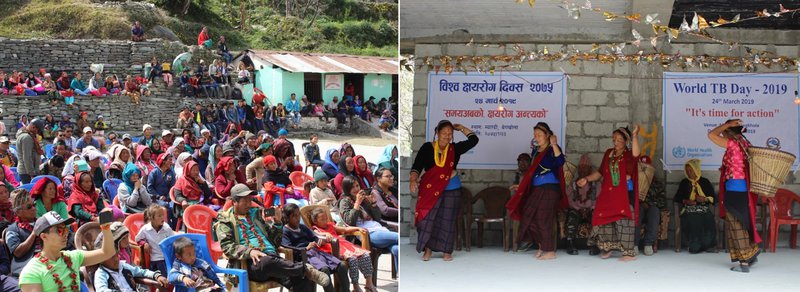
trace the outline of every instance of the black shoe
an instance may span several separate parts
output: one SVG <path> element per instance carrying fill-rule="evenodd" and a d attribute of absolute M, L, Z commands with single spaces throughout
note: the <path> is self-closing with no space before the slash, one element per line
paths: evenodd
<path fill-rule="evenodd" d="M 579 254 L 578 250 L 574 247 L 574 244 L 572 239 L 568 239 L 568 245 L 567 254 L 572 255 L 577 255 Z"/>
<path fill-rule="evenodd" d="M 593 256 L 601 254 L 600 253 L 600 249 L 597 247 L 595 246 L 591 246 L 593 247 L 590 247 L 589 255 Z"/>

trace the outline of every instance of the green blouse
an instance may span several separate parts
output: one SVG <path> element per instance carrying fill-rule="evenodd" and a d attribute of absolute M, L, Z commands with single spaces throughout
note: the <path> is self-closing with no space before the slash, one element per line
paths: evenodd
<path fill-rule="evenodd" d="M 68 218 L 69 216 L 66 203 L 64 201 L 55 203 L 52 207 L 52 210 L 59 214 L 63 218 Z M 37 218 L 43 216 L 47 211 L 41 199 L 37 199 L 35 202 Z"/>

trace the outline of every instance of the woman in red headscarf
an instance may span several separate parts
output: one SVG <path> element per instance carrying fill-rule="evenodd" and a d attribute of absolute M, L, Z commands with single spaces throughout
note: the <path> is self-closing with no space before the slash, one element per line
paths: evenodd
<path fill-rule="evenodd" d="M 152 151 L 149 147 L 142 145 L 137 145 L 136 148 L 136 166 L 139 167 L 142 172 L 142 176 L 144 179 L 144 184 L 146 185 L 147 180 L 149 173 L 153 170 L 158 167 L 158 165 L 152 156 Z"/>
<path fill-rule="evenodd" d="M 104 201 L 97 191 L 91 175 L 87 172 L 81 172 L 76 175 L 77 181 L 72 184 L 72 191 L 68 201 L 68 206 L 69 213 L 72 217 L 76 218 L 79 225 L 96 220 L 98 212 L 106 207 L 106 205 Z"/>
<path fill-rule="evenodd" d="M 211 203 L 212 192 L 207 183 L 200 176 L 199 165 L 193 161 L 188 161 L 184 167 L 182 175 L 177 180 L 173 189 L 175 201 L 184 208 L 189 205 L 199 203 L 201 202 L 206 205 L 212 204 Z M 178 215 L 182 217 L 182 211 L 180 211 Z"/>
<path fill-rule="evenodd" d="M 54 211 L 64 218 L 69 217 L 66 201 L 62 194 L 58 194 L 56 182 L 47 177 L 45 177 L 36 182 L 31 191 L 31 196 L 34 200 L 37 211 L 37 217 L 41 217 L 46 213 L 50 211 Z"/>
<path fill-rule="evenodd" d="M 461 202 L 461 182 L 457 172 L 457 165 L 461 156 L 477 145 L 479 138 L 468 128 L 460 124 L 453 124 L 449 121 L 442 119 L 434 129 L 436 140 L 423 144 L 418 152 L 409 175 L 409 189 L 411 193 L 415 193 L 419 190 L 415 214 L 415 223 L 418 232 L 417 251 L 421 253 L 424 249 L 423 261 L 428 261 L 433 251 L 444 252 L 444 261 L 451 261 L 456 231 L 456 216 Z M 452 143 L 454 130 L 461 131 L 468 139 L 457 143 Z"/>
<path fill-rule="evenodd" d="M 222 205 L 231 194 L 232 187 L 238 183 L 246 183 L 245 179 L 240 179 L 236 172 L 237 172 L 236 161 L 233 157 L 226 156 L 221 158 L 215 170 L 214 191 L 215 196 L 212 201 L 216 205 Z"/>
<path fill-rule="evenodd" d="M 375 184 L 375 180 L 374 176 L 369 168 L 368 164 L 365 158 L 358 154 L 355 158 L 356 165 L 355 169 L 355 173 L 357 177 L 362 189 L 370 189 Z"/>
<path fill-rule="evenodd" d="M 596 202 L 592 220 L 592 224 L 596 229 L 594 236 L 598 247 L 601 251 L 601 258 L 606 259 L 610 257 L 613 250 L 621 250 L 623 256 L 620 261 L 632 261 L 636 259 L 637 249 L 634 243 L 634 232 L 638 216 L 638 168 L 637 163 L 640 152 L 638 140 L 639 126 L 636 125 L 632 133 L 626 128 L 619 128 L 612 133 L 613 148 L 606 150 L 599 169 L 589 175 L 575 181 L 578 187 L 583 187 L 589 183 L 602 179 L 601 189 Z M 628 148 L 628 142 L 633 146 Z"/>

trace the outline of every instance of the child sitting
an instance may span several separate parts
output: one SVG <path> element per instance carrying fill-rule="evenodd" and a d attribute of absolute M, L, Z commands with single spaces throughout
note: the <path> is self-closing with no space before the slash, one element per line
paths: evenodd
<path fill-rule="evenodd" d="M 346 260 L 349 264 L 349 272 L 354 292 L 361 292 L 359 285 L 358 275 L 359 269 L 365 277 L 366 282 L 365 289 L 371 292 L 376 292 L 377 290 L 372 281 L 373 269 L 370 252 L 360 247 L 355 245 L 339 235 L 341 233 L 358 231 L 362 231 L 365 235 L 369 233 L 365 230 L 358 227 L 345 227 L 337 226 L 328 220 L 328 216 L 322 208 L 317 208 L 311 211 L 311 218 L 313 222 L 313 228 L 316 233 L 326 239 L 324 244 L 318 248 L 326 253 L 332 253 L 332 246 L 329 244 L 335 240 L 339 243 L 340 250 L 339 259 Z"/>
<path fill-rule="evenodd" d="M 115 235 L 115 247 L 116 253 L 108 259 L 104 261 L 94 274 L 94 285 L 95 291 L 134 291 L 137 286 L 133 279 L 136 278 L 148 278 L 159 282 L 162 287 L 166 287 L 168 282 L 161 272 L 157 271 L 147 270 L 132 265 L 121 260 L 119 254 L 121 241 L 127 243 L 128 235 L 127 229 L 123 226 L 120 226 L 111 233 Z M 95 244 L 96 248 L 100 249 L 102 244 L 102 240 L 96 240 Z M 117 239 L 118 232 L 122 234 L 121 238 Z M 124 278 L 126 281 L 119 281 Z M 102 239 L 101 235 L 98 239 Z M 120 225 L 122 223 L 115 223 Z"/>
<path fill-rule="evenodd" d="M 152 204 L 143 212 L 145 225 L 142 226 L 135 238 L 135 240 L 139 245 L 144 247 L 144 252 L 150 254 L 150 262 L 149 269 L 157 271 L 163 274 L 167 274 L 166 264 L 161 250 L 159 244 L 162 240 L 175 234 L 169 225 L 164 224 L 166 209 L 160 205 Z"/>
<path fill-rule="evenodd" d="M 176 258 L 169 273 L 169 281 L 173 284 L 182 284 L 188 287 L 194 288 L 200 291 L 226 291 L 225 285 L 221 281 L 216 274 L 211 265 L 204 260 L 196 258 L 196 252 L 194 244 L 189 238 L 183 237 L 178 239 L 173 243 L 173 247 Z"/>
<path fill-rule="evenodd" d="M 333 192 L 329 187 L 329 181 L 327 176 L 322 169 L 318 169 L 314 174 L 314 182 L 307 182 L 310 183 L 315 184 L 315 188 L 311 189 L 309 194 L 310 200 L 310 204 L 315 205 L 325 205 L 329 207 L 334 221 L 338 223 L 342 221 L 338 211 L 337 204 L 338 201 Z"/>

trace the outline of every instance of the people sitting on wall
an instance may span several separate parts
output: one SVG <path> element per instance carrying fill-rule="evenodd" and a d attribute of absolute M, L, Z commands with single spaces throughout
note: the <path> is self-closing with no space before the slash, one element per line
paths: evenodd
<path fill-rule="evenodd" d="M 89 91 L 87 87 L 81 79 L 81 73 L 77 71 L 73 73 L 74 77 L 71 82 L 69 88 L 73 90 L 76 94 L 83 96 L 87 96 L 89 93 Z"/>
<path fill-rule="evenodd" d="M 209 36 L 207 27 L 204 26 L 198 36 L 198 46 L 201 46 L 206 48 L 207 49 L 211 49 L 212 45 L 213 45 L 213 41 L 210 36 Z"/>
<path fill-rule="evenodd" d="M 292 122 L 292 126 L 294 129 L 298 129 L 300 124 L 301 118 L 301 106 L 299 101 L 298 101 L 295 93 L 291 93 L 290 100 L 286 105 L 286 109 Z"/>
<path fill-rule="evenodd" d="M 226 43 L 225 38 L 224 36 L 220 36 L 219 39 L 218 49 L 217 54 L 218 54 L 223 57 L 226 66 L 230 65 L 232 63 L 233 59 L 233 55 L 231 54 L 229 49 Z"/>
<path fill-rule="evenodd" d="M 131 41 L 139 42 L 140 41 L 145 41 L 144 30 L 141 26 L 139 21 L 136 21 L 132 27 L 131 32 Z"/>
<path fill-rule="evenodd" d="M 239 84 L 243 84 L 250 83 L 250 73 L 243 62 L 240 62 L 239 67 L 238 77 L 237 81 Z"/>

